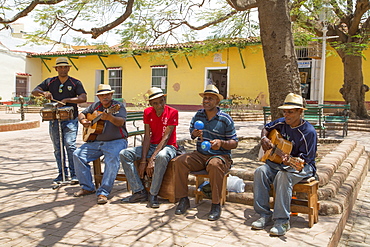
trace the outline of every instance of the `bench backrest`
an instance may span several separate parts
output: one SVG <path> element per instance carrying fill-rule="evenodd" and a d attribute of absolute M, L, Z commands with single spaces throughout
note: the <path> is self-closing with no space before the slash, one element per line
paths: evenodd
<path fill-rule="evenodd" d="M 271 116 L 271 111 L 270 106 L 264 106 L 263 108 L 264 124 L 266 124 L 269 116 Z"/>
<path fill-rule="evenodd" d="M 127 112 L 127 116 L 126 121 L 130 121 L 143 120 L 143 111 L 139 111 L 137 112 Z"/>

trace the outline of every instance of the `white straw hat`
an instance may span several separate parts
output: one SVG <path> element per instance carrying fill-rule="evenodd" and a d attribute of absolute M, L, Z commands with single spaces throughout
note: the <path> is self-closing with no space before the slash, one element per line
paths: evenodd
<path fill-rule="evenodd" d="M 220 93 L 219 95 L 219 91 L 217 87 L 212 84 L 208 84 L 210 85 L 207 85 L 205 90 L 204 92 L 199 94 L 201 97 L 204 97 L 204 94 L 212 94 L 217 95 L 221 102 L 222 99 L 223 101 L 223 97 Z"/>
<path fill-rule="evenodd" d="M 307 109 L 303 107 L 303 100 L 302 96 L 293 93 L 289 93 L 286 97 L 284 102 L 283 105 L 278 107 L 278 109 L 300 109 L 307 110 Z"/>
<path fill-rule="evenodd" d="M 149 97 L 148 98 L 149 101 L 163 96 L 167 96 L 165 94 L 164 95 L 162 90 L 163 89 L 161 89 L 157 87 L 153 87 L 148 90 Z"/>
<path fill-rule="evenodd" d="M 64 66 L 68 66 L 70 67 L 73 65 L 70 65 L 68 59 L 64 57 L 58 57 L 56 60 L 56 65 L 54 67 Z"/>
<path fill-rule="evenodd" d="M 115 91 L 116 90 L 112 90 L 110 85 L 106 84 L 99 84 L 96 95 L 100 95 L 105 94 L 114 93 Z"/>

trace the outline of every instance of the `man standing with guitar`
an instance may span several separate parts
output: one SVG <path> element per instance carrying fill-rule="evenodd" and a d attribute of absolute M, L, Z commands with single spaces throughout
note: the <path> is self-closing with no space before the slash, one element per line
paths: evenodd
<path fill-rule="evenodd" d="M 99 99 L 99 101 L 92 104 L 79 114 L 78 119 L 80 123 L 84 126 L 83 139 L 87 142 L 77 149 L 73 154 L 76 171 L 77 176 L 82 187 L 78 192 L 74 193 L 75 198 L 95 193 L 95 188 L 92 180 L 92 176 L 89 163 L 104 155 L 105 163 L 105 167 L 101 185 L 96 192 L 98 204 L 104 204 L 108 202 L 108 196 L 111 191 L 120 166 L 119 156 L 119 152 L 123 149 L 127 148 L 127 133 L 125 121 L 127 115 L 126 110 L 123 104 L 117 101 L 113 100 L 113 96 L 114 90 L 111 90 L 111 85 L 100 84 L 96 94 Z"/>
<path fill-rule="evenodd" d="M 257 213 L 260 214 L 260 218 L 252 223 L 252 229 L 259 230 L 264 229 L 267 224 L 274 222 L 274 224 L 270 231 L 270 235 L 279 236 L 284 235 L 290 228 L 290 206 L 292 195 L 293 186 L 305 178 L 313 177 L 316 171 L 315 160 L 317 148 L 317 135 L 313 126 L 300 117 L 304 110 L 302 97 L 300 95 L 289 93 L 286 98 L 284 104 L 278 108 L 283 110 L 284 117 L 271 122 L 265 125 L 261 133 L 261 145 L 265 153 L 261 161 L 266 161 L 265 164 L 257 168 L 254 174 L 254 208 Z M 270 184 L 273 184 L 276 193 L 273 213 L 270 209 L 269 199 Z"/>

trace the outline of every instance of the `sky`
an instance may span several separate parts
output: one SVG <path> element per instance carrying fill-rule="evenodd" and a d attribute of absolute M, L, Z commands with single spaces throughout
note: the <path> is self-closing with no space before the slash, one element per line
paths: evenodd
<path fill-rule="evenodd" d="M 74 36 L 79 37 L 83 37 L 81 38 L 87 39 L 90 44 L 102 43 L 106 43 L 111 46 L 119 44 L 122 36 L 115 34 L 114 29 L 103 34 L 96 39 L 91 39 L 90 36 L 92 35 L 83 34 L 71 31 L 61 38 L 61 42 L 69 44 L 74 45 L 73 40 Z M 27 32 L 35 32 L 39 24 L 33 22 L 32 13 L 30 13 L 29 16 L 24 17 L 16 21 L 15 23 L 23 23 L 25 28 L 24 30 L 27 34 Z M 207 28 L 197 32 L 196 40 L 204 40 L 208 38 L 206 37 L 212 36 L 212 28 Z M 59 41 L 61 32 L 54 31 L 51 35 L 51 40 Z M 180 27 L 175 31 L 181 34 L 186 29 Z M 168 43 L 178 43 L 174 40 L 174 41 Z M 257 11 L 255 11 L 255 15 L 257 16 Z M 197 23 L 193 24 L 193 25 L 197 25 Z"/>

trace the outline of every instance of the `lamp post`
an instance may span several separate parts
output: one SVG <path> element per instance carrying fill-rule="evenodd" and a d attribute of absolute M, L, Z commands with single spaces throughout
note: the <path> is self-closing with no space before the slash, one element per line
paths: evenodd
<path fill-rule="evenodd" d="M 322 52 L 321 61 L 320 78 L 319 82 L 320 82 L 318 89 L 319 90 L 318 95 L 318 104 L 323 104 L 324 102 L 324 91 L 325 79 L 326 59 L 326 40 L 332 38 L 336 38 L 339 36 L 327 36 L 328 26 L 329 22 L 327 18 L 331 16 L 331 7 L 328 3 L 324 3 L 322 7 L 322 9 L 320 13 L 320 21 L 322 22 L 323 26 L 322 33 L 323 31 L 323 36 L 316 39 L 322 39 Z"/>

